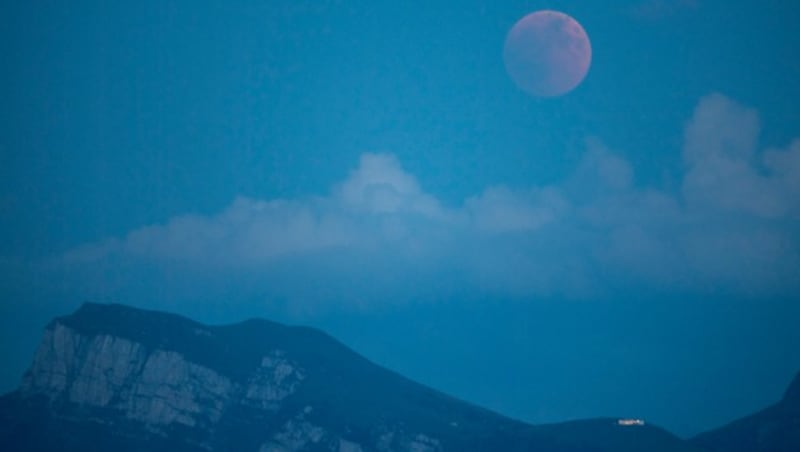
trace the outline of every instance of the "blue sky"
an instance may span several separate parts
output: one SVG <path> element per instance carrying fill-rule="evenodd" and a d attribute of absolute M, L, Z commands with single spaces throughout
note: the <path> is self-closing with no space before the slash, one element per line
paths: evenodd
<path fill-rule="evenodd" d="M 255 316 L 322 327 L 373 360 L 454 395 L 528 421 L 546 422 L 601 415 L 640 415 L 684 435 L 714 426 L 775 400 L 800 364 L 798 321 L 800 317 L 800 106 L 800 41 L 794 30 L 800 10 L 781 2 L 677 0 L 637 0 L 613 2 L 341 2 L 152 3 L 110 6 L 101 2 L 38 2 L 9 6 L 0 17 L 0 49 L 8 61 L 0 75 L 0 233 L 1 299 L 4 328 L 0 349 L 13 365 L 2 373 L 2 388 L 13 389 L 30 356 L 43 322 L 88 300 L 113 301 L 176 311 L 211 323 Z M 582 23 L 592 42 L 593 62 L 584 83 L 563 98 L 535 99 L 518 90 L 503 71 L 502 46 L 507 30 L 523 15 L 539 8 L 561 9 Z"/>

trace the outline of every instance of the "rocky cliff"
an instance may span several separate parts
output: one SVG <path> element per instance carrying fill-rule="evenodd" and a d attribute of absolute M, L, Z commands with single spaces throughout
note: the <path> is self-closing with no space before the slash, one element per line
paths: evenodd
<path fill-rule="evenodd" d="M 88 336 L 62 322 L 57 321 L 47 329 L 32 366 L 23 381 L 19 392 L 22 397 L 31 398 L 41 394 L 51 402 L 66 402 L 79 406 L 114 410 L 126 419 L 140 422 L 152 431 L 163 432 L 164 428 L 175 425 L 191 427 L 211 428 L 219 422 L 226 407 L 241 405 L 276 412 L 281 401 L 293 393 L 304 378 L 303 371 L 289 361 L 282 350 L 272 350 L 265 354 L 246 380 L 238 381 L 211 368 L 191 361 L 178 351 L 151 347 L 131 339 L 104 334 Z M 196 328 L 194 334 L 210 336 L 214 333 L 206 329 Z"/>
<path fill-rule="evenodd" d="M 258 452 L 321 451 L 347 452 L 524 451 L 576 452 L 581 451 L 698 451 L 696 447 L 654 426 L 622 427 L 613 418 L 550 426 L 534 426 L 518 422 L 453 398 L 413 382 L 373 364 L 320 331 L 299 327 L 289 327 L 260 319 L 227 326 L 206 326 L 178 316 L 115 305 L 86 304 L 73 314 L 53 320 L 46 329 L 31 366 L 17 391 L 0 398 L 0 451 L 71 451 L 86 450 L 145 451 L 251 451 Z"/>
<path fill-rule="evenodd" d="M 81 448 L 98 438 L 117 448 L 136 443 L 135 449 L 293 451 L 307 450 L 346 451 L 407 451 L 424 452 L 467 447 L 466 440 L 487 446 L 510 438 L 520 446 L 540 440 L 526 426 L 430 390 L 372 364 L 319 331 L 306 328 L 293 328 L 265 321 L 250 321 L 231 326 L 209 327 L 176 316 L 113 305 L 86 304 L 72 315 L 56 319 L 47 327 L 31 367 L 17 392 L 4 398 L 3 446 L 25 445 L 25 449 Z"/>

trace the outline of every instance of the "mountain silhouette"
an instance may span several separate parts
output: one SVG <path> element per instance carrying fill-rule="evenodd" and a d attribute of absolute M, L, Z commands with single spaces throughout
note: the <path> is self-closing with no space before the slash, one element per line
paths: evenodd
<path fill-rule="evenodd" d="M 718 429 L 703 433 L 692 439 L 694 443 L 712 452 L 795 452 L 800 451 L 800 373 L 798 373 L 779 402 L 756 413 L 730 423 Z"/>
<path fill-rule="evenodd" d="M 117 305 L 86 303 L 71 315 L 54 319 L 47 326 L 31 366 L 17 390 L 0 398 L 0 450 L 9 451 L 242 451 L 267 452 L 292 451 L 387 452 L 482 451 L 623 452 L 630 451 L 699 452 L 733 434 L 721 429 L 686 442 L 655 426 L 609 418 L 540 425 L 523 423 L 438 392 L 370 362 L 328 335 L 313 328 L 287 326 L 265 320 L 249 320 L 232 325 L 208 326 L 177 315 Z M 790 405 L 797 409 L 798 387 L 797 380 L 779 406 Z M 783 437 L 798 436 L 796 424 L 780 424 Z M 788 410 L 784 407 L 754 415 L 773 420 L 773 410 Z"/>

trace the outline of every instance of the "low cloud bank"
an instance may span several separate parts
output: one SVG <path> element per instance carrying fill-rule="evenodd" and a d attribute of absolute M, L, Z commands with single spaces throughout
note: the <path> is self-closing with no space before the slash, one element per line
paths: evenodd
<path fill-rule="evenodd" d="M 287 293 L 318 287 L 315 297 L 325 297 L 323 286 L 332 287 L 330 297 L 346 303 L 413 285 L 435 297 L 437 290 L 476 290 L 504 296 L 589 298 L 642 289 L 655 289 L 670 292 L 733 294 L 751 296 L 800 295 L 800 140 L 795 140 L 785 149 L 758 149 L 759 120 L 756 112 L 716 93 L 701 99 L 686 127 L 682 152 L 685 169 L 679 189 L 671 191 L 636 186 L 633 168 L 627 161 L 597 142 L 589 141 L 584 156 L 571 176 L 561 184 L 523 189 L 493 186 L 455 206 L 447 206 L 430 193 L 390 154 L 363 154 L 354 170 L 325 196 L 296 199 L 259 200 L 241 197 L 216 215 L 178 215 L 164 224 L 141 227 L 123 237 L 81 246 L 58 258 L 56 265 L 87 269 L 112 263 L 138 267 L 193 269 L 209 281 L 248 274 L 246 285 L 267 294 L 281 286 Z M 106 288 L 133 283 L 119 277 L 114 281 L 103 280 L 101 286 Z"/>

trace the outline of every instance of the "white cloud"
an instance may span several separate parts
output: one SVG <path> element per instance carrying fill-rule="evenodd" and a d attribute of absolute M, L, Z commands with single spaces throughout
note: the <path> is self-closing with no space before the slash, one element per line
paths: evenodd
<path fill-rule="evenodd" d="M 725 158 L 748 161 L 755 155 L 760 127 L 758 115 L 754 109 L 744 107 L 717 92 L 703 98 L 698 104 L 691 119 L 687 124 L 685 131 L 685 140 L 683 154 L 685 162 L 690 166 L 700 164 L 706 159 Z"/>
<path fill-rule="evenodd" d="M 559 189 L 552 187 L 515 192 L 506 187 L 499 186 L 486 189 L 480 196 L 467 199 L 465 203 L 465 209 L 469 214 L 471 222 L 471 227 L 478 231 L 497 233 L 519 231 L 534 231 L 547 224 L 555 222 L 562 218 L 568 211 L 570 206 Z"/>
<path fill-rule="evenodd" d="M 683 186 L 683 194 L 690 208 L 705 211 L 709 209 L 748 216 L 778 219 L 785 217 L 792 211 L 797 212 L 798 199 L 797 181 L 800 176 L 800 146 L 795 142 L 787 151 L 771 150 L 759 153 L 757 148 L 758 136 L 760 130 L 758 116 L 754 110 L 743 107 L 719 94 L 715 94 L 702 99 L 686 129 L 686 142 L 683 153 L 687 168 Z"/>
<path fill-rule="evenodd" d="M 417 213 L 428 216 L 441 216 L 442 212 L 438 201 L 433 197 L 422 192 L 415 178 L 404 171 L 393 155 L 385 154 L 368 154 L 362 154 L 358 168 L 335 190 L 335 197 L 345 206 L 363 210 L 373 213 Z"/>
<path fill-rule="evenodd" d="M 300 280 L 294 290 L 310 281 L 339 287 L 334 299 L 361 298 L 359 292 L 414 288 L 461 287 L 514 296 L 552 295 L 594 297 L 631 287 L 665 290 L 800 295 L 800 139 L 786 149 L 758 151 L 759 122 L 757 113 L 715 93 L 701 100 L 686 126 L 683 153 L 686 170 L 680 194 L 636 186 L 632 165 L 595 141 L 588 141 L 585 155 L 571 176 L 561 185 L 514 189 L 502 186 L 491 187 L 451 208 L 429 193 L 389 154 L 364 154 L 355 170 L 327 196 L 290 200 L 257 200 L 238 197 L 228 208 L 214 215 L 181 215 L 164 224 L 139 228 L 123 237 L 81 247 L 62 257 L 72 265 L 89 266 L 105 261 L 130 260 L 142 265 L 182 262 L 220 276 L 246 268 L 254 275 L 254 287 L 261 280 L 276 284 L 289 262 Z"/>

